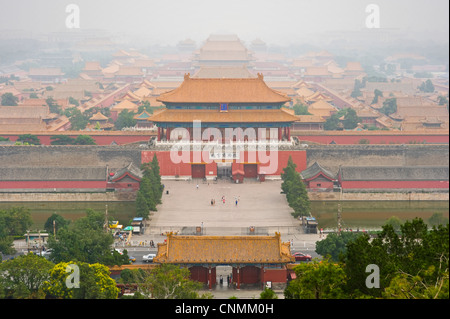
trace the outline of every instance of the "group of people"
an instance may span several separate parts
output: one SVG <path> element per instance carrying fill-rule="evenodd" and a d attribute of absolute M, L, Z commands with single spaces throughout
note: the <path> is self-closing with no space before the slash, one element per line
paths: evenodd
<path fill-rule="evenodd" d="M 232 282 L 232 277 L 229 275 L 228 274 L 226 279 L 227 283 L 227 286 L 231 286 Z M 223 285 L 224 279 L 222 275 L 220 275 L 219 280 L 220 285 Z"/>
<path fill-rule="evenodd" d="M 226 201 L 225 196 L 224 194 L 221 199 L 221 200 L 224 205 Z M 239 201 L 239 199 L 237 196 L 235 199 L 235 206 L 237 206 Z M 211 206 L 214 206 L 215 204 L 215 199 L 211 199 Z"/>

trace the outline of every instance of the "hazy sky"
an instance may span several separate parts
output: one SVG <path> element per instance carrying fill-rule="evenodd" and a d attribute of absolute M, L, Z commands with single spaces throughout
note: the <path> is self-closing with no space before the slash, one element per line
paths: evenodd
<path fill-rule="evenodd" d="M 385 29 L 403 29 L 412 32 L 420 32 L 420 36 L 441 37 L 445 42 L 449 27 L 449 0 L 443 0 L 223 0 L 67 0 L 0 0 L 0 30 L 19 29 L 35 32 L 67 31 L 65 24 L 68 14 L 65 10 L 67 5 L 76 4 L 80 9 L 80 29 L 102 29 L 115 33 L 130 33 L 146 37 L 153 42 L 164 42 L 172 45 L 183 39 L 190 38 L 200 42 L 213 33 L 233 33 L 244 39 L 251 40 L 258 37 L 269 43 L 281 43 L 305 34 L 335 30 L 360 30 L 366 27 L 365 22 L 368 15 L 365 8 L 370 4 L 376 4 L 380 9 L 380 28 Z"/>

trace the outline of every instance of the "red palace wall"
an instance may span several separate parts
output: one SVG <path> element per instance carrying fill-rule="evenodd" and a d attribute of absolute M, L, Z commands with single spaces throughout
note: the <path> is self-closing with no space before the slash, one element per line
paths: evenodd
<path fill-rule="evenodd" d="M 205 267 L 201 266 L 194 266 L 189 268 L 190 272 L 190 279 L 193 280 L 207 284 L 209 280 L 209 269 Z M 216 283 L 216 268 L 214 267 L 212 268 L 211 269 L 211 285 L 215 285 Z"/>
<path fill-rule="evenodd" d="M 416 189 L 449 189 L 449 181 L 341 181 L 342 188 L 344 189 Z"/>
<path fill-rule="evenodd" d="M 64 134 L 69 136 L 75 138 L 80 135 L 88 135 L 93 138 L 97 145 L 109 145 L 113 142 L 120 145 L 128 144 L 138 142 L 147 143 L 154 134 L 153 133 L 139 134 L 112 134 L 108 135 L 104 134 L 92 134 L 92 132 L 78 132 L 74 134 L 67 134 L 67 130 L 66 132 L 60 131 L 62 132 L 55 132 L 51 134 L 33 134 L 33 132 L 29 133 L 35 135 L 39 138 L 41 145 L 51 145 L 52 140 L 51 138 L 53 135 Z M 0 134 L 0 136 L 7 138 L 11 141 L 15 142 L 21 134 L 10 134 L 12 133 L 4 134 Z"/>
<path fill-rule="evenodd" d="M 333 142 L 340 145 L 359 144 L 362 140 L 366 140 L 370 144 L 411 144 L 409 143 L 445 144 L 449 143 L 449 134 L 423 135 L 419 134 L 415 135 L 398 135 L 378 134 L 338 135 L 340 134 L 332 135 L 304 135 L 296 132 L 291 134 L 297 137 L 302 142 L 311 142 L 323 144 L 329 144 Z"/>
<path fill-rule="evenodd" d="M 271 282 L 283 283 L 287 281 L 287 271 L 285 268 L 281 269 L 269 269 L 265 268 L 264 270 L 264 274 L 262 274 L 262 281 L 266 282 L 270 281 Z"/>
<path fill-rule="evenodd" d="M 0 189 L 56 189 L 106 189 L 107 182 L 106 181 L 0 181 Z"/>
<path fill-rule="evenodd" d="M 191 164 L 200 163 L 204 163 L 206 176 L 217 176 L 217 165 L 215 162 L 207 163 L 210 159 L 206 158 L 204 162 L 200 156 L 200 161 L 193 156 L 193 152 L 191 152 L 179 163 L 174 163 L 171 157 L 170 151 L 141 151 L 141 163 L 151 162 L 155 153 L 159 162 L 160 168 L 160 174 L 163 176 L 191 176 Z M 267 175 L 272 175 L 279 176 L 287 165 L 287 163 L 290 155 L 297 166 L 297 171 L 299 172 L 305 169 L 307 164 L 306 157 L 306 151 L 278 151 L 273 154 L 266 154 L 267 157 L 261 158 L 257 155 L 252 158 L 249 155 L 247 151 L 241 153 L 239 166 L 243 167 L 245 163 L 259 163 L 258 168 L 259 172 L 269 169 L 271 173 Z"/>
<path fill-rule="evenodd" d="M 323 132 L 303 134 L 298 131 L 291 131 L 292 136 L 296 136 L 302 142 L 311 142 L 323 144 L 329 144 L 333 142 L 340 145 L 359 144 L 361 140 L 367 140 L 369 144 L 407 144 L 411 143 L 444 144 L 449 144 L 449 135 L 444 133 L 440 134 L 388 134 L 382 131 L 374 133 L 370 132 L 361 133 L 357 134 L 353 132 L 345 134 L 339 133 L 324 134 Z M 42 145 L 51 145 L 51 136 L 61 134 L 67 134 L 74 138 L 80 135 L 89 135 L 96 141 L 97 145 L 110 145 L 113 141 L 120 145 L 138 142 L 147 143 L 152 136 L 157 136 L 156 132 L 145 132 L 141 133 L 123 132 L 114 131 L 110 132 L 102 132 L 63 131 L 59 132 L 50 132 L 46 133 L 38 132 L 28 132 L 35 135 L 39 138 Z M 22 133 L 0 132 L 0 136 L 8 138 L 12 141 L 16 141 L 18 137 Z"/>
<path fill-rule="evenodd" d="M 308 187 L 310 189 L 332 189 L 334 184 L 333 183 L 332 181 L 310 181 Z M 320 187 L 319 185 L 320 183 Z"/>

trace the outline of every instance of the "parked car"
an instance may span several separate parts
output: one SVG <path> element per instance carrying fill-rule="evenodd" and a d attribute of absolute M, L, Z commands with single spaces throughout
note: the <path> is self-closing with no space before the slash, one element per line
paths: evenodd
<path fill-rule="evenodd" d="M 312 259 L 312 257 L 310 255 L 301 253 L 302 252 L 297 252 L 292 255 L 294 258 L 295 256 L 295 261 L 311 261 Z"/>
<path fill-rule="evenodd" d="M 143 262 L 153 262 L 153 258 L 156 257 L 156 254 L 146 254 L 148 255 L 144 255 L 143 258 Z"/>
<path fill-rule="evenodd" d="M 43 257 L 48 258 L 52 252 L 52 249 L 48 249 L 46 250 L 37 252 L 36 254 Z"/>
<path fill-rule="evenodd" d="M 129 261 L 131 262 L 135 262 L 136 260 L 136 258 L 131 256 L 129 256 Z"/>

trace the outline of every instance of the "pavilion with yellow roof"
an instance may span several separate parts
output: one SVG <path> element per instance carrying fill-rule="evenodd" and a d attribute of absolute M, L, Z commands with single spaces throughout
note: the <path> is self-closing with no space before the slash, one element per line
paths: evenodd
<path fill-rule="evenodd" d="M 158 142 L 163 138 L 171 140 L 171 131 L 177 128 L 185 128 L 189 131 L 191 140 L 193 138 L 192 129 L 194 120 L 201 121 L 202 129 L 215 128 L 219 129 L 225 138 L 225 128 L 262 128 L 267 129 L 278 128 L 278 140 L 286 139 L 290 140 L 290 125 L 297 120 L 296 116 L 281 106 L 290 101 L 289 97 L 268 87 L 264 81 L 261 73 L 255 78 L 191 78 L 189 74 L 186 74 L 182 83 L 179 87 L 160 95 L 156 100 L 165 104 L 166 108 L 154 114 L 149 120 L 158 125 Z"/>
<path fill-rule="evenodd" d="M 157 99 L 166 107 L 155 111 L 147 120 L 157 126 L 157 135 L 156 146 L 166 147 L 176 143 L 191 144 L 189 159 L 173 162 L 169 156 L 170 152 L 155 152 L 161 164 L 161 174 L 166 176 L 209 179 L 230 177 L 237 182 L 243 182 L 245 178 L 264 180 L 266 176 L 279 176 L 291 155 L 299 168 L 306 166 L 304 151 L 290 152 L 286 150 L 269 152 L 270 160 L 263 154 L 249 149 L 249 145 L 292 146 L 291 125 L 300 119 L 292 110 L 284 108 L 285 103 L 292 101 L 290 97 L 269 87 L 264 81 L 262 73 L 256 77 L 236 78 L 194 78 L 187 74 L 179 87 L 161 94 Z M 193 144 L 218 145 L 221 151 L 214 150 L 202 153 L 201 158 L 195 157 Z M 238 150 L 236 146 L 232 151 L 228 151 L 230 145 L 241 145 L 244 149 Z M 146 152 L 141 159 L 145 162 L 147 158 Z M 150 151 L 147 156 L 154 156 Z"/>
<path fill-rule="evenodd" d="M 212 236 L 178 235 L 168 233 L 165 243 L 158 243 L 158 249 L 157 254 L 153 261 L 159 264 L 176 264 L 189 269 L 191 273 L 191 279 L 207 284 L 210 289 L 216 284 L 216 267 L 222 265 L 232 266 L 232 281 L 238 289 L 243 285 L 265 284 L 267 282 L 286 284 L 287 278 L 286 264 L 296 262 L 290 253 L 290 242 L 282 242 L 280 233 L 270 236 L 249 235 L 243 236 Z"/>

